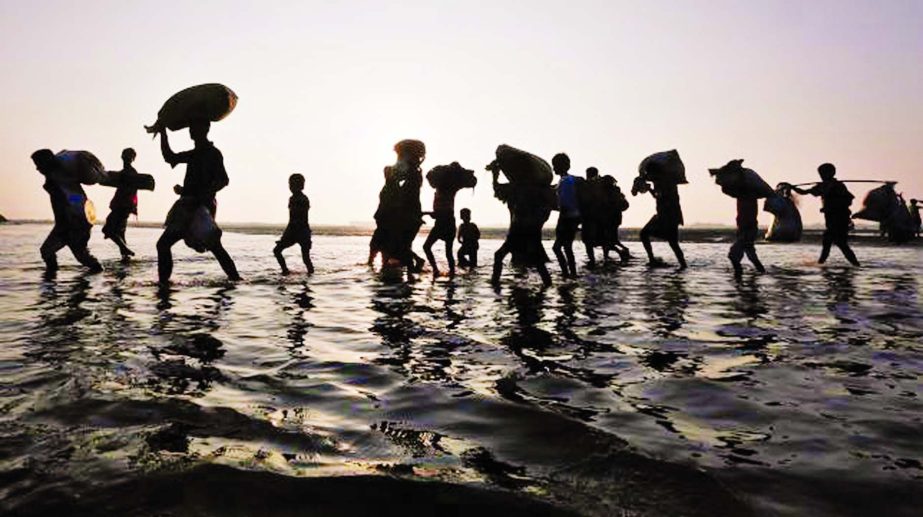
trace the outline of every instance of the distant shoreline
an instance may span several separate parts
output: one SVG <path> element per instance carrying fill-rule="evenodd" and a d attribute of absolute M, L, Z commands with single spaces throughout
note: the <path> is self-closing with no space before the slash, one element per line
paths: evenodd
<path fill-rule="evenodd" d="M 693 225 L 681 228 L 681 241 L 693 243 L 729 243 L 734 241 L 736 233 L 734 227 L 704 226 Z M 365 225 L 312 225 L 312 231 L 315 235 L 326 236 L 339 236 L 370 237 L 375 228 Z M 221 228 L 225 231 L 257 235 L 268 235 L 281 234 L 286 225 L 282 224 L 255 223 L 221 223 Z M 874 229 L 862 228 L 851 233 L 851 240 L 859 244 L 881 246 L 923 247 L 923 239 L 918 239 L 904 244 L 896 245 L 879 236 Z M 819 243 L 824 229 L 816 227 L 807 227 L 804 231 L 801 243 Z M 482 239 L 502 239 L 506 233 L 506 228 L 494 227 L 481 227 Z M 640 227 L 621 228 L 622 241 L 637 242 Z M 49 220 L 6 220 L 5 225 L 21 225 L 34 224 L 49 225 L 53 222 Z M 129 227 L 157 229 L 162 228 L 162 223 L 142 221 L 129 223 Z M 554 240 L 554 223 L 550 220 L 543 230 L 544 239 Z M 421 226 L 420 233 L 424 235 L 428 233 L 431 225 Z M 760 227 L 760 236 L 765 234 L 766 228 Z"/>

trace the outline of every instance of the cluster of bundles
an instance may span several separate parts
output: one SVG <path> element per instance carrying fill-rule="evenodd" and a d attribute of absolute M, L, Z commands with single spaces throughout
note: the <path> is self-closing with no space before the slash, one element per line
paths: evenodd
<path fill-rule="evenodd" d="M 915 231 L 913 218 L 903 199 L 894 190 L 894 183 L 888 183 L 872 190 L 866 195 L 863 203 L 863 208 L 853 215 L 853 218 L 879 222 L 892 242 L 905 242 L 913 238 Z"/>
<path fill-rule="evenodd" d="M 709 169 L 710 174 L 714 177 L 716 184 L 722 187 L 722 192 L 734 198 L 767 198 L 775 196 L 776 192 L 752 169 L 742 168 L 742 160 L 733 160 L 719 169 Z"/>
<path fill-rule="evenodd" d="M 553 171 L 550 165 L 543 159 L 530 153 L 505 145 L 499 145 L 495 152 L 496 158 L 488 167 L 488 169 L 499 168 L 511 183 L 538 185 L 550 185 L 553 178 Z"/>
<path fill-rule="evenodd" d="M 187 88 L 175 94 L 168 99 L 158 113 L 157 121 L 152 126 L 146 126 L 147 132 L 154 133 L 166 128 L 174 131 L 188 127 L 193 123 L 200 121 L 220 121 L 232 112 L 236 105 L 238 98 L 236 94 L 226 86 L 215 83 L 210 83 Z"/>
<path fill-rule="evenodd" d="M 685 167 L 677 150 L 671 150 L 652 154 L 643 160 L 639 166 L 639 177 L 645 181 L 656 182 L 664 182 L 676 184 L 688 184 L 685 174 Z"/>
<path fill-rule="evenodd" d="M 772 214 L 774 218 L 765 236 L 766 240 L 772 242 L 797 242 L 801 239 L 803 228 L 801 216 L 794 198 L 791 189 L 779 187 L 774 195 L 767 197 L 764 203 L 763 210 Z"/>
<path fill-rule="evenodd" d="M 426 178 L 431 187 L 435 189 L 454 190 L 459 190 L 465 188 L 472 188 L 476 186 L 477 180 L 473 170 L 466 169 L 457 162 L 453 162 L 448 165 L 440 165 L 436 166 L 427 173 Z"/>

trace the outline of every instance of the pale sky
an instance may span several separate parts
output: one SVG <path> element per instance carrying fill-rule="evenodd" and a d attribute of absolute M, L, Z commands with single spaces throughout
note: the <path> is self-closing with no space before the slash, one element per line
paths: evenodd
<path fill-rule="evenodd" d="M 555 152 L 568 152 L 578 175 L 590 165 L 615 176 L 627 191 L 641 159 L 652 152 L 678 148 L 691 183 L 680 190 L 687 223 L 734 223 L 734 203 L 715 187 L 706 170 L 740 157 L 771 183 L 813 181 L 818 163 L 833 161 L 843 179 L 894 179 L 908 198 L 923 196 L 923 1 L 578 1 L 235 2 L 231 1 L 0 1 L 0 145 L 1 213 L 12 218 L 52 218 L 50 206 L 28 155 L 38 148 L 91 150 L 111 169 L 118 169 L 120 149 L 130 145 L 138 151 L 137 170 L 155 175 L 159 189 L 140 195 L 140 220 L 161 222 L 175 197 L 170 187 L 182 180 L 182 168 L 171 171 L 141 125 L 152 123 L 163 101 L 184 87 L 207 82 L 225 83 L 240 96 L 238 107 L 226 120 L 212 125 L 212 139 L 223 152 L 232 183 L 219 194 L 219 222 L 285 222 L 288 174 L 304 173 L 315 225 L 372 221 L 384 166 L 394 162 L 393 143 L 404 138 L 422 138 L 429 149 L 424 169 L 453 161 L 478 171 L 481 187 L 458 194 L 456 207 L 469 206 L 480 225 L 507 224 L 507 209 L 492 197 L 486 165 L 501 142 L 550 158 Z M 653 214 L 651 198 L 632 198 L 625 225 L 640 226 Z M 113 190 L 96 186 L 87 190 L 104 218 Z M 820 221 L 819 202 L 806 199 L 801 208 L 807 223 Z M 174 151 L 190 147 L 186 131 L 173 134 Z M 432 189 L 424 187 L 423 206 L 431 204 Z M 858 199 L 869 187 L 854 185 Z"/>

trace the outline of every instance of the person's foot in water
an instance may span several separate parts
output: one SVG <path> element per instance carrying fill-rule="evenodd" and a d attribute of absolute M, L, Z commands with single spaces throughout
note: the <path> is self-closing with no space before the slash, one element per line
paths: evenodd
<path fill-rule="evenodd" d="M 655 268 L 659 268 L 668 267 L 668 264 L 664 260 L 659 257 L 654 256 L 650 258 L 648 263 L 649 267 Z"/>

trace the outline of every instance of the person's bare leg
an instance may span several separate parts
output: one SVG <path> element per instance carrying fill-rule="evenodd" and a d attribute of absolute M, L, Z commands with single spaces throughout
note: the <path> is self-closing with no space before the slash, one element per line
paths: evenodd
<path fill-rule="evenodd" d="M 306 244 L 301 244 L 301 249 L 302 259 L 305 266 L 306 270 L 309 275 L 314 273 L 314 268 L 313 263 L 310 256 L 310 247 L 305 245 Z"/>
<path fill-rule="evenodd" d="M 728 258 L 731 262 L 734 270 L 735 277 L 740 278 L 743 272 L 742 270 L 741 261 L 744 254 L 743 248 L 745 244 L 739 239 L 734 242 L 729 251 Z"/>
<path fill-rule="evenodd" d="M 567 259 L 567 264 L 569 271 L 570 276 L 574 279 L 577 275 L 576 270 L 576 263 L 574 254 L 573 249 L 573 243 L 571 242 L 564 245 L 564 252 Z"/>
<path fill-rule="evenodd" d="M 451 239 L 445 241 L 445 253 L 448 264 L 449 274 L 450 279 L 455 277 L 456 271 L 456 265 L 454 256 L 453 251 L 453 242 Z"/>
<path fill-rule="evenodd" d="M 849 245 L 847 239 L 841 239 L 836 242 L 838 247 L 841 251 L 846 259 L 854 266 L 860 266 L 860 263 L 857 258 L 855 254 Z"/>
<path fill-rule="evenodd" d="M 650 237 L 648 233 L 644 231 L 642 231 L 639 236 L 643 246 L 647 254 L 650 264 L 655 264 L 660 261 L 654 255 L 652 250 L 652 246 L 650 241 Z"/>
<path fill-rule="evenodd" d="M 823 236 L 821 253 L 817 263 L 824 264 L 827 260 L 829 256 L 831 248 L 832 242 L 832 238 L 825 232 Z"/>
<path fill-rule="evenodd" d="M 495 285 L 499 285 L 503 267 L 503 262 L 509 252 L 509 245 L 505 242 L 495 253 L 494 256 L 493 271 L 491 279 L 491 283 Z"/>
<path fill-rule="evenodd" d="M 282 252 L 287 247 L 283 247 L 279 242 L 273 249 L 273 253 L 281 269 L 281 275 L 287 275 L 291 272 L 288 270 L 286 262 Z"/>
<path fill-rule="evenodd" d="M 765 273 L 765 268 L 758 257 L 754 246 L 751 242 L 745 251 L 747 257 L 757 270 L 757 271 L 761 273 Z"/>
<path fill-rule="evenodd" d="M 669 244 L 674 253 L 679 264 L 679 269 L 687 269 L 687 264 L 685 260 L 683 251 L 680 247 L 678 239 L 670 239 Z"/>
<path fill-rule="evenodd" d="M 431 267 L 433 271 L 434 278 L 439 276 L 439 270 L 437 265 L 436 260 L 432 251 L 432 247 L 437 240 L 435 236 L 431 232 L 427 237 L 423 245 L 424 252 Z"/>
<path fill-rule="evenodd" d="M 223 246 L 219 240 L 217 247 L 213 250 L 213 254 L 230 280 L 237 281 L 241 279 L 240 275 L 238 273 L 235 263 Z"/>
<path fill-rule="evenodd" d="M 569 275 L 569 269 L 567 261 L 563 251 L 563 245 L 562 241 L 556 238 L 552 246 L 553 252 L 559 264 L 563 278 L 567 278 Z"/>
<path fill-rule="evenodd" d="M 46 266 L 46 274 L 52 274 L 57 271 L 59 267 L 56 255 L 59 250 L 65 247 L 65 243 L 52 231 L 46 238 L 40 248 L 40 254 Z"/>
<path fill-rule="evenodd" d="M 172 251 L 172 246 L 182 239 L 181 235 L 164 232 L 158 240 L 156 246 L 158 258 L 158 275 L 160 284 L 165 284 L 169 283 L 173 268 Z"/>
<path fill-rule="evenodd" d="M 595 259 L 595 254 L 593 246 L 592 247 L 590 244 L 584 243 L 588 260 L 588 264 L 590 268 L 594 268 L 596 264 Z M 607 253 L 605 245 L 603 248 L 604 252 L 604 260 L 607 259 Z"/>
<path fill-rule="evenodd" d="M 73 254 L 80 264 L 88 268 L 90 272 L 97 273 L 102 271 L 103 269 L 99 262 L 89 251 L 86 245 L 82 246 L 69 246 Z"/>
<path fill-rule="evenodd" d="M 545 264 L 543 263 L 538 263 L 536 268 L 542 280 L 544 286 L 548 287 L 552 285 L 552 281 L 551 276 Z"/>

